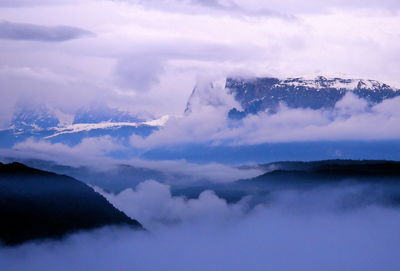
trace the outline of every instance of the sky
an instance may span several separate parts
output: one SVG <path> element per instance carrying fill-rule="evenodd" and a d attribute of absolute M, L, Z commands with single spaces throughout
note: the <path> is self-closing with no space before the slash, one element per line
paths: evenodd
<path fill-rule="evenodd" d="M 153 0 L 149 1 L 133 0 L 108 1 L 104 0 L 62 0 L 58 1 L 42 0 L 1 0 L 0 5 L 0 51 L 1 117 L 0 122 L 4 128 L 11 118 L 15 103 L 21 99 L 43 102 L 65 114 L 73 114 L 78 108 L 96 101 L 104 101 L 111 106 L 135 113 L 148 112 L 156 116 L 182 114 L 187 100 L 196 83 L 219 79 L 232 74 L 287 77 L 324 75 L 376 79 L 399 87 L 400 57 L 398 51 L 400 45 L 399 2 L 394 0 L 376 1 L 308 1 L 304 3 L 291 0 L 278 1 L 206 0 Z"/>

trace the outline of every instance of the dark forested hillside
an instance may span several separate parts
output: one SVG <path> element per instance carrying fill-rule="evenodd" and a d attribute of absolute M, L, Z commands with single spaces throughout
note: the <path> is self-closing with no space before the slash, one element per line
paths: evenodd
<path fill-rule="evenodd" d="M 142 229 L 140 223 L 131 219 L 122 212 L 113 207 L 105 198 L 83 183 L 73 178 L 31 168 L 19 163 L 4 164 L 0 163 L 0 241 L 8 245 L 19 244 L 29 240 L 44 238 L 61 237 L 74 231 L 87 230 L 110 225 L 124 225 L 133 227 L 137 229 Z"/>

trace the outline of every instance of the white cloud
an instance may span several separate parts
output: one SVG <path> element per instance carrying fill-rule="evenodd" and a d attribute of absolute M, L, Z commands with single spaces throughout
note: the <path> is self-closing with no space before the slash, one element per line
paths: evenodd
<path fill-rule="evenodd" d="M 53 161 L 61 165 L 65 165 L 75 167 L 85 166 L 96 171 L 104 171 L 119 165 L 130 165 L 134 167 L 145 168 L 154 170 L 175 176 L 171 181 L 175 184 L 194 184 L 200 182 L 226 183 L 241 179 L 253 178 L 263 173 L 258 169 L 240 169 L 226 165 L 215 163 L 200 164 L 190 163 L 184 160 L 169 161 L 167 160 L 154 161 L 144 160 L 138 158 L 124 159 L 117 159 L 109 157 L 111 152 L 125 150 L 128 148 L 116 140 L 106 136 L 107 137 L 90 138 L 86 138 L 79 144 L 74 146 L 70 146 L 60 143 L 52 143 L 45 141 L 37 141 L 30 139 L 17 144 L 11 149 L 0 149 L 0 153 L 1 157 L 7 157 L 23 159 L 39 159 L 47 161 Z"/>
<path fill-rule="evenodd" d="M 74 146 L 70 146 L 60 143 L 54 143 L 54 144 L 44 141 L 38 141 L 33 139 L 29 139 L 20 143 L 18 143 L 10 150 L 1 150 L 2 156 L 7 156 L 21 158 L 33 158 L 56 162 L 59 163 L 76 167 L 86 165 L 96 165 L 97 168 L 112 166 L 109 159 L 103 157 L 108 153 L 114 151 L 123 149 L 124 147 L 110 137 L 106 136 L 107 137 L 89 138 L 83 139 L 81 143 Z"/>
<path fill-rule="evenodd" d="M 108 194 L 98 188 L 95 189 L 108 199 L 114 206 L 127 214 L 128 216 L 133 217 L 142 223 L 144 227 L 150 230 L 154 230 L 169 224 L 203 222 L 209 220 L 220 221 L 236 219 L 244 215 L 246 208 L 245 200 L 236 204 L 228 204 L 225 200 L 220 198 L 212 191 L 205 191 L 201 193 L 197 199 L 186 199 L 183 197 L 172 197 L 169 186 L 158 182 L 149 180 L 139 184 L 135 190 L 127 189 L 116 195 Z"/>
<path fill-rule="evenodd" d="M 400 127 L 396 125 L 399 121 L 400 98 L 390 99 L 369 108 L 366 101 L 350 93 L 338 102 L 333 110 L 292 109 L 282 105 L 276 114 L 262 113 L 255 115 L 249 115 L 240 122 L 228 120 L 226 114 L 230 107 L 203 106 L 198 110 L 189 115 L 182 118 L 173 119 L 164 127 L 146 138 L 140 138 L 133 136 L 131 140 L 132 145 L 141 148 L 152 148 L 160 146 L 188 143 L 201 143 L 221 145 L 248 145 L 271 142 L 296 142 L 328 140 L 377 140 L 400 139 Z"/>

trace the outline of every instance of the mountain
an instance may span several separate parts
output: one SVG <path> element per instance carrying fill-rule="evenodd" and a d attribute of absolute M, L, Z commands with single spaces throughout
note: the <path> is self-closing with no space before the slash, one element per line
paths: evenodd
<path fill-rule="evenodd" d="M 181 174 L 166 172 L 149 168 L 134 166 L 126 164 L 119 164 L 111 165 L 105 169 L 92 166 L 79 166 L 75 167 L 58 163 L 52 161 L 36 159 L 24 159 L 0 157 L 0 162 L 7 163 L 18 162 L 37 169 L 54 172 L 55 173 L 70 176 L 90 185 L 99 187 L 106 191 L 113 193 L 118 193 L 128 188 L 135 189 L 139 183 L 148 180 L 156 180 L 163 183 L 173 183 L 190 178 L 191 176 Z"/>
<path fill-rule="evenodd" d="M 130 218 L 112 206 L 104 197 L 97 193 L 93 189 L 77 180 L 70 177 L 28 167 L 19 163 L 4 164 L 0 163 L 0 240 L 7 245 L 16 245 L 27 241 L 45 238 L 58 238 L 70 233 L 82 230 L 88 230 L 111 225 L 129 226 L 136 229 L 143 229 L 139 222 Z"/>
<path fill-rule="evenodd" d="M 145 120 L 114 108 L 111 108 L 104 104 L 96 103 L 84 108 L 79 109 L 75 114 L 73 124 L 92 123 L 100 123 L 104 122 L 113 123 L 135 123 L 144 122 Z"/>
<path fill-rule="evenodd" d="M 328 78 L 320 76 L 313 79 L 295 78 L 280 79 L 271 77 L 251 78 L 228 77 L 225 81 L 223 86 L 218 88 L 214 83 L 205 84 L 195 87 L 187 103 L 185 113 L 190 113 L 198 106 L 206 105 L 215 106 L 225 105 L 231 108 L 228 115 L 231 119 L 240 119 L 250 114 L 256 114 L 260 112 L 268 112 L 272 113 L 276 112 L 282 103 L 291 108 L 329 109 L 333 109 L 336 103 L 343 98 L 345 94 L 350 92 L 365 100 L 371 105 L 379 103 L 387 99 L 391 99 L 400 95 L 400 91 L 386 84 L 373 80 L 356 79 Z M 228 96 L 234 101 L 229 100 Z M 221 88 L 226 91 L 220 91 Z M 228 95 L 223 96 L 224 93 Z"/>
<path fill-rule="evenodd" d="M 54 143 L 59 142 L 72 145 L 80 143 L 85 138 L 92 137 L 109 136 L 121 139 L 127 141 L 131 135 L 135 134 L 143 137 L 147 136 L 164 125 L 168 118 L 167 116 L 156 119 L 145 120 L 114 108 L 110 108 L 104 105 L 94 105 L 78 110 L 75 115 L 72 123 L 67 123 L 61 122 L 53 111 L 43 104 L 33 104 L 25 103 L 17 106 L 12 120 L 8 128 L 0 130 L 0 147 L 9 147 L 28 138 L 33 138 L 43 140 L 48 140 Z"/>
<path fill-rule="evenodd" d="M 45 105 L 41 104 L 28 105 L 26 104 L 19 104 L 11 122 L 11 127 L 17 131 L 22 132 L 26 130 L 35 130 L 44 129 L 52 127 L 55 127 L 59 125 L 59 121 L 56 117 Z"/>
<path fill-rule="evenodd" d="M 386 84 L 373 80 L 354 79 L 328 78 L 320 76 L 314 79 L 292 78 L 287 79 L 269 78 L 255 78 L 251 79 L 233 78 L 227 78 L 226 83 L 226 88 L 231 95 L 240 103 L 242 110 L 233 107 L 229 114 L 230 118 L 241 118 L 249 114 L 256 114 L 263 111 L 276 112 L 281 102 L 291 108 L 332 109 L 338 101 L 342 99 L 346 93 L 350 92 L 367 101 L 371 104 L 375 104 L 380 103 L 384 100 L 396 97 L 400 95 L 400 91 Z"/>
<path fill-rule="evenodd" d="M 210 183 L 215 182 L 213 175 L 209 176 L 199 176 L 189 172 L 181 172 L 167 169 L 167 168 L 156 168 L 143 165 L 139 166 L 125 163 L 121 161 L 120 163 L 111 163 L 106 167 L 101 167 L 95 164 L 91 165 L 72 166 L 61 163 L 48 160 L 34 159 L 28 159 L 12 157 L 0 157 L 0 162 L 7 163 L 17 162 L 38 169 L 55 173 L 69 176 L 79 180 L 91 186 L 99 187 L 109 193 L 117 194 L 129 188 L 135 190 L 138 184 L 147 180 L 155 180 L 158 182 L 167 184 L 204 183 Z"/>
<path fill-rule="evenodd" d="M 327 161 L 305 162 L 285 162 L 271 163 L 260 167 L 270 170 L 264 174 L 249 180 L 239 181 L 241 182 L 250 183 L 248 182 L 263 183 L 269 185 L 285 185 L 294 186 L 301 185 L 312 186 L 332 182 L 341 182 L 352 181 L 366 183 L 393 183 L 400 184 L 400 162 L 392 161 L 378 161 L 368 160 L 364 161 L 344 160 L 325 160 Z"/>
<path fill-rule="evenodd" d="M 193 110 L 197 110 L 201 107 L 206 106 L 219 107 L 228 105 L 229 106 L 236 106 L 237 104 L 233 98 L 225 93 L 220 91 L 221 85 L 225 85 L 225 82 L 209 82 L 205 83 L 204 82 L 200 83 L 197 83 L 192 92 L 187 102 L 184 113 L 189 115 Z"/>
<path fill-rule="evenodd" d="M 349 160 L 338 159 L 334 160 L 327 160 L 306 162 L 302 161 L 287 161 L 275 162 L 264 164 L 256 165 L 261 169 L 267 171 L 265 172 L 283 171 L 287 172 L 292 171 L 302 171 L 313 172 L 322 171 L 328 168 L 336 168 L 341 170 L 346 169 L 353 173 L 357 170 L 367 173 L 369 172 L 382 174 L 382 176 L 394 173 L 396 175 L 400 176 L 400 162 L 395 161 L 377 160 Z"/>
<path fill-rule="evenodd" d="M 359 203 L 375 203 L 393 206 L 400 206 L 400 162 L 396 161 L 366 160 L 324 160 L 326 161 L 303 162 L 278 162 L 256 166 L 265 170 L 265 173 L 252 179 L 238 180 L 231 183 L 192 187 L 177 187 L 173 189 L 173 194 L 193 198 L 197 198 L 202 191 L 209 190 L 215 191 L 217 195 L 231 202 L 236 202 L 248 196 L 252 197 L 252 204 L 268 203 L 268 201 L 274 199 L 274 193 L 281 192 L 291 192 L 296 191 L 301 193 L 303 191 L 321 189 L 325 187 L 359 187 L 361 191 L 353 195 L 353 200 Z"/>

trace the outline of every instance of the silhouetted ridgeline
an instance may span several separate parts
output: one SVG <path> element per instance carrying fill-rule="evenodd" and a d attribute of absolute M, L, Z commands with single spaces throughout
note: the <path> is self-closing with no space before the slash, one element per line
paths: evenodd
<path fill-rule="evenodd" d="M 304 162 L 277 162 L 258 166 L 267 172 L 253 179 L 239 180 L 232 183 L 226 184 L 191 187 L 184 187 L 178 188 L 173 191 L 173 195 L 183 195 L 192 198 L 196 198 L 203 191 L 209 189 L 215 191 L 217 195 L 224 198 L 230 202 L 236 202 L 246 196 L 252 196 L 255 204 L 269 200 L 271 195 L 276 192 L 289 191 L 301 191 L 319 188 L 330 188 L 350 186 L 356 186 L 360 188 L 359 195 L 363 197 L 362 201 L 358 200 L 359 203 L 369 203 L 396 206 L 400 205 L 400 162 L 392 161 L 367 160 L 363 161 L 351 160 L 325 160 L 327 161 Z"/>
<path fill-rule="evenodd" d="M 35 239 L 61 237 L 66 234 L 81 230 L 87 230 L 110 225 L 125 225 L 139 229 L 143 229 L 140 223 L 131 219 L 122 212 L 113 207 L 106 199 L 84 183 L 70 177 L 31 168 L 19 163 L 4 164 L 0 163 L 0 241 L 8 245 L 14 245 Z"/>
<path fill-rule="evenodd" d="M 246 180 L 243 182 L 250 181 L 277 182 L 280 183 L 290 180 L 300 183 L 302 179 L 311 180 L 318 180 L 320 185 L 329 180 L 336 181 L 348 181 L 352 179 L 358 182 L 400 182 L 400 162 L 392 161 L 370 160 L 324 160 L 326 161 L 304 162 L 277 162 L 259 166 L 269 172 L 250 180 Z"/>

